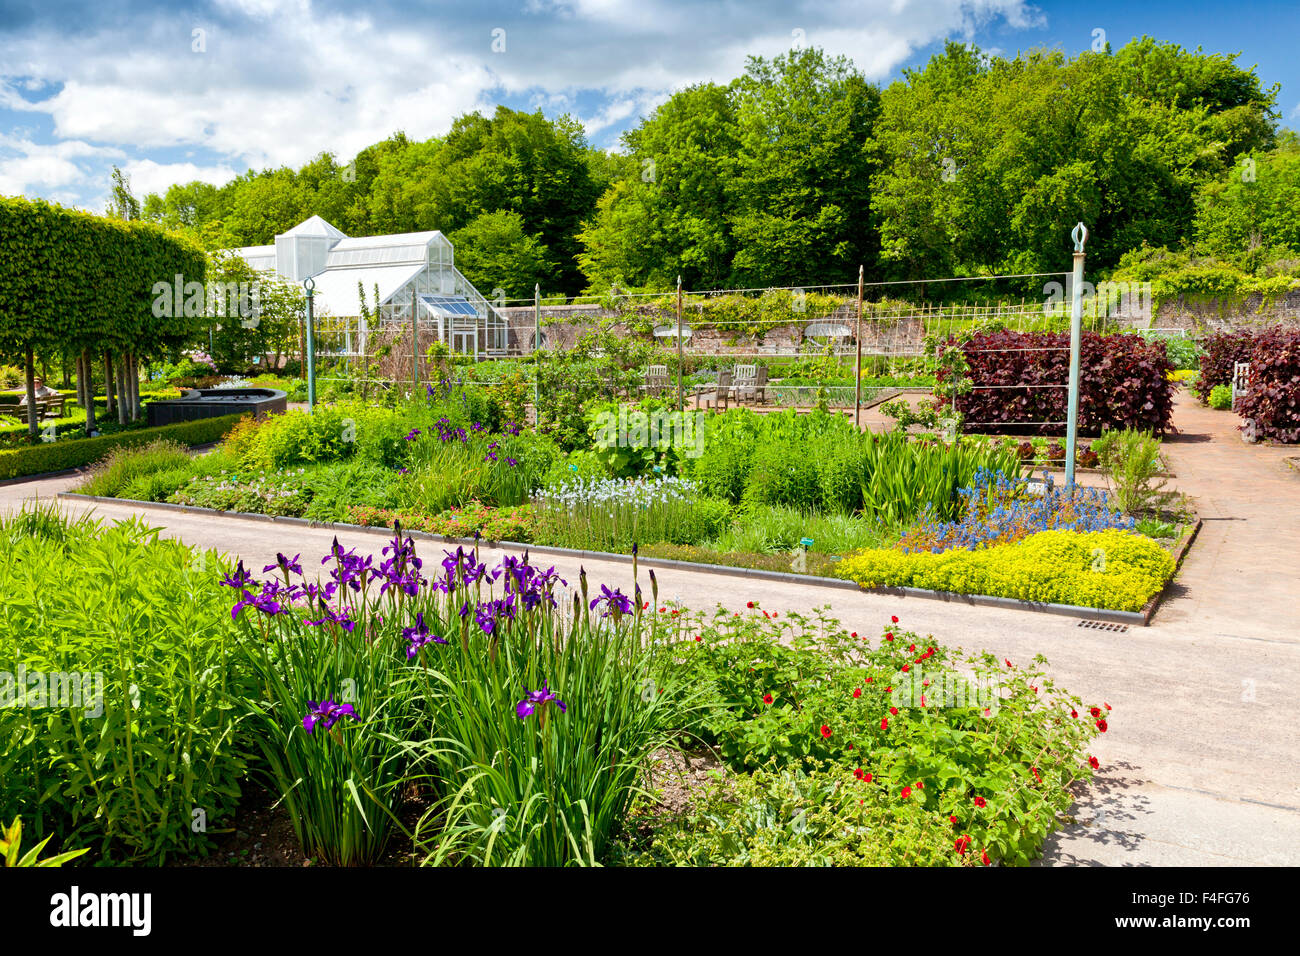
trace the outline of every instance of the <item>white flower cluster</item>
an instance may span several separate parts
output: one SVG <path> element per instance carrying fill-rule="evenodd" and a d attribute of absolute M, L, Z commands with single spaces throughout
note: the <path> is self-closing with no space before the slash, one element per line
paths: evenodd
<path fill-rule="evenodd" d="M 624 505 L 640 508 L 645 508 L 674 501 L 691 501 L 695 494 L 695 487 L 689 480 L 677 477 L 661 476 L 651 479 L 586 479 L 576 478 L 548 488 L 538 496 L 543 502 L 565 506 L 570 508 L 594 505 Z"/>

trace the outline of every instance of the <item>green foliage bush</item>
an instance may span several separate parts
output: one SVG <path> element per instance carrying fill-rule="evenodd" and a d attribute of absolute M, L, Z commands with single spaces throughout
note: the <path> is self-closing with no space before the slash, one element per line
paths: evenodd
<path fill-rule="evenodd" d="M 871 549 L 849 556 L 837 566 L 836 575 L 856 581 L 864 588 L 909 587 L 964 594 L 977 594 L 1037 602 L 1131 611 L 1140 610 L 1173 577 L 1174 563 L 1168 552 L 1150 539 L 1134 534 L 1113 530 L 1100 532 L 1047 531 L 1034 534 L 1018 542 L 974 550 L 956 549 L 941 553 L 922 552 L 906 553 L 893 549 Z"/>
<path fill-rule="evenodd" d="M 158 439 L 169 439 L 185 445 L 197 445 L 217 441 L 235 426 L 240 416 L 232 415 L 180 423 L 153 428 L 135 429 L 88 439 L 68 439 L 11 450 L 0 451 L 0 479 L 57 471 L 84 466 L 100 460 L 114 448 L 143 445 Z"/>
<path fill-rule="evenodd" d="M 1167 481 L 1156 477 L 1164 469 L 1160 454 L 1161 440 L 1148 432 L 1129 429 L 1104 431 L 1102 436 L 1093 442 L 1091 447 L 1107 477 L 1115 503 L 1125 514 L 1136 515 L 1160 510 L 1170 504 L 1177 496 L 1175 492 L 1164 491 Z"/>
<path fill-rule="evenodd" d="M 107 456 L 92 469 L 88 478 L 74 490 L 84 494 L 107 497 L 136 497 L 124 492 L 138 480 L 158 472 L 189 468 L 190 456 L 186 447 L 172 440 L 157 439 L 141 446 L 122 446 L 111 450 Z M 139 500 L 155 500 L 151 496 Z"/>
<path fill-rule="evenodd" d="M 80 706 L 66 706 L 76 695 L 61 698 L 28 696 L 30 706 L 0 707 L 0 818 L 22 812 L 40 836 L 53 836 L 61 845 L 93 843 L 103 860 L 159 865 L 176 857 L 202 855 L 210 845 L 210 832 L 229 826 L 247 764 L 227 694 L 236 694 L 242 685 L 232 662 L 233 634 L 226 596 L 217 585 L 222 570 L 215 552 L 196 553 L 131 519 L 113 526 L 29 513 L 0 521 L 0 627 L 8 638 L 0 646 L 0 684 L 23 667 L 28 675 L 80 674 L 95 678 L 97 700 L 88 700 L 84 681 Z M 206 830 L 192 828 L 195 809 L 205 812 Z"/>
<path fill-rule="evenodd" d="M 712 621 L 687 620 L 676 678 L 698 689 L 703 705 L 693 711 L 687 728 L 715 749 L 729 771 L 703 801 L 661 829 L 648 854 L 656 862 L 728 865 L 954 863 L 1024 863 L 1033 858 L 1072 800 L 1071 785 L 1090 776 L 1085 747 L 1106 725 L 1101 709 L 1089 720 L 1079 699 L 1057 688 L 1045 674 L 1042 657 L 1025 666 L 1009 667 L 989 654 L 968 655 L 901 628 L 895 617 L 875 643 L 846 630 L 823 611 L 772 618 L 755 602 L 737 617 L 720 608 Z M 964 853 L 957 844 L 968 836 Z"/>
<path fill-rule="evenodd" d="M 1229 410 L 1232 406 L 1232 385 L 1222 384 L 1213 386 L 1210 391 L 1208 399 L 1208 405 L 1212 408 L 1218 410 Z"/>

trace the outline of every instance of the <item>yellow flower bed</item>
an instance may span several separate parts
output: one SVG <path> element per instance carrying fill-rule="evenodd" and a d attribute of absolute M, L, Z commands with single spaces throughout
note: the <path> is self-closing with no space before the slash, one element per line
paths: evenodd
<path fill-rule="evenodd" d="M 1017 542 L 973 550 L 957 549 L 937 554 L 928 552 L 906 553 L 893 549 L 868 549 L 848 556 L 836 566 L 835 575 L 855 581 L 865 588 L 907 587 L 1137 612 L 1161 589 L 1175 571 L 1171 555 L 1151 539 L 1125 531 L 1110 530 L 1101 532 L 1043 531 Z"/>

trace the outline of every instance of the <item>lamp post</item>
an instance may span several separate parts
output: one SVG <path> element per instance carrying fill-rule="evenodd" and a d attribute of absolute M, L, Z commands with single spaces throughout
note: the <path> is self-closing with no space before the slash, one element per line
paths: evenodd
<path fill-rule="evenodd" d="M 313 410 L 316 402 L 315 375 L 314 313 L 313 309 L 314 287 L 314 280 L 310 277 L 303 280 L 306 297 L 306 356 L 308 399 L 309 410 Z"/>
<path fill-rule="evenodd" d="M 1083 275 L 1085 257 L 1084 248 L 1088 235 L 1087 227 L 1080 221 L 1074 228 L 1071 235 L 1074 241 L 1071 306 L 1070 354 L 1065 475 L 1067 488 L 1072 488 L 1075 482 L 1076 447 L 1079 394 Z"/>

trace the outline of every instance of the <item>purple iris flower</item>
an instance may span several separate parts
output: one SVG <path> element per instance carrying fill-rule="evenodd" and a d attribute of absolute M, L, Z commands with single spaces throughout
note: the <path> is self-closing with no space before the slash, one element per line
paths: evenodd
<path fill-rule="evenodd" d="M 424 621 L 422 611 L 416 614 L 416 622 L 414 626 L 403 628 L 402 637 L 410 643 L 407 652 L 408 659 L 415 657 L 421 648 L 431 643 L 442 644 L 448 644 L 447 640 L 431 632 Z"/>
<path fill-rule="evenodd" d="M 244 590 L 247 584 L 257 584 L 246 570 L 241 559 L 238 563 L 236 568 L 233 574 L 228 574 L 219 584 L 230 587 L 237 590 Z"/>
<path fill-rule="evenodd" d="M 516 713 L 519 719 L 523 720 L 528 716 L 541 709 L 544 714 L 547 707 L 553 702 L 559 709 L 561 713 L 566 712 L 566 704 L 550 691 L 544 679 L 541 689 L 528 692 L 523 700 L 516 704 Z"/>
<path fill-rule="evenodd" d="M 325 730 L 330 730 L 342 717 L 348 717 L 359 722 L 359 718 L 351 704 L 339 704 L 327 699 L 320 702 L 308 701 L 309 710 L 303 721 L 303 725 L 308 733 L 312 733 L 319 722 Z"/>
<path fill-rule="evenodd" d="M 418 429 L 412 429 L 405 437 L 404 435 L 404 440 L 409 441 L 414 441 L 422 432 Z"/>
<path fill-rule="evenodd" d="M 632 601 L 618 589 L 611 590 L 605 585 L 601 585 L 602 594 L 590 602 L 590 609 L 594 609 L 600 604 L 604 604 L 605 608 L 602 612 L 602 617 L 607 617 L 613 614 L 616 622 L 624 615 L 629 615 L 633 613 Z"/>
<path fill-rule="evenodd" d="M 331 623 L 339 625 L 344 631 L 351 633 L 357 624 L 349 618 L 350 609 L 346 608 L 340 613 L 335 612 L 332 608 L 326 607 L 324 611 L 324 616 L 317 620 L 304 620 L 305 625 L 319 626 Z"/>
<path fill-rule="evenodd" d="M 511 457 L 507 457 L 506 462 L 509 467 L 514 467 L 518 464 L 517 460 Z"/>
<path fill-rule="evenodd" d="M 296 595 L 296 591 L 292 589 L 281 592 L 274 582 L 266 582 L 260 594 L 254 595 L 246 590 L 242 591 L 242 599 L 234 605 L 231 612 L 232 620 L 236 620 L 242 610 L 246 607 L 252 607 L 270 617 L 282 613 L 288 613 L 288 606 Z M 288 601 L 281 603 L 277 598 L 282 596 L 287 597 Z"/>
<path fill-rule="evenodd" d="M 277 569 L 281 569 L 289 573 L 304 574 L 301 565 L 299 564 L 300 554 L 296 554 L 293 559 L 289 559 L 282 553 L 277 553 L 277 559 L 276 563 L 263 567 L 263 572 L 270 572 Z"/>

